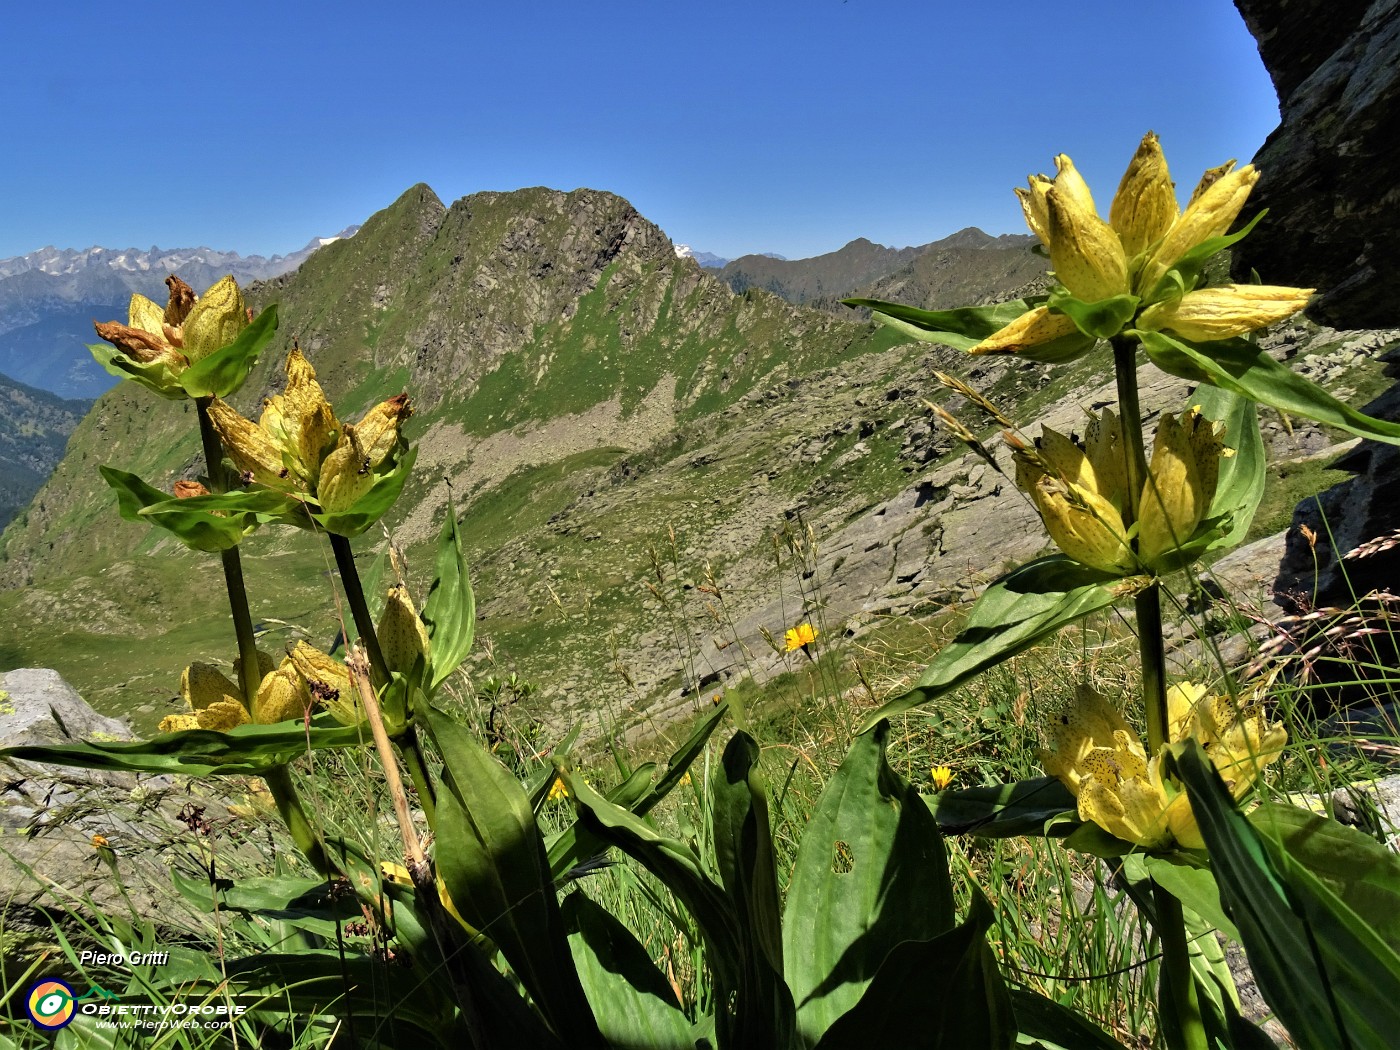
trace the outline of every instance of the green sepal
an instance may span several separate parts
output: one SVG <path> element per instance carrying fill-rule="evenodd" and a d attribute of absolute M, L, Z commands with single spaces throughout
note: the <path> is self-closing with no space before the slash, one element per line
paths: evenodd
<path fill-rule="evenodd" d="M 214 396 L 228 397 L 242 386 L 261 353 L 275 333 L 279 323 L 277 304 L 272 304 L 263 310 L 239 335 L 233 342 L 196 361 L 178 375 L 178 382 L 188 396 L 194 398 Z"/>
<path fill-rule="evenodd" d="M 360 727 L 343 727 L 324 717 L 317 717 L 308 728 L 300 720 L 269 725 L 244 724 L 224 732 L 196 729 L 161 734 L 147 741 L 125 742 L 84 742 L 60 746 L 22 746 L 0 749 L 0 757 L 72 767 L 152 773 L 181 773 L 193 776 L 222 775 L 261 775 L 273 767 L 285 765 L 308 751 L 361 746 L 366 740 Z"/>
<path fill-rule="evenodd" d="M 944 791 L 932 796 L 923 796 L 944 834 L 970 834 L 980 837 L 996 838 L 1028 835 L 1065 836 L 1071 829 L 1062 823 L 1050 824 L 1059 816 L 1076 811 L 1076 802 L 1072 793 L 1057 778 L 1045 776 L 1010 783 Z"/>
<path fill-rule="evenodd" d="M 1206 264 L 1212 257 L 1247 236 L 1269 210 L 1263 209 L 1235 233 L 1207 239 L 1196 245 L 1177 259 L 1143 300 L 1144 305 L 1152 305 L 1177 299 L 1198 286 Z"/>
<path fill-rule="evenodd" d="M 93 357 L 107 372 L 120 379 L 129 379 L 168 400 L 185 400 L 189 397 L 180 385 L 178 377 L 165 362 L 142 363 L 135 360 L 111 344 L 103 343 L 86 345 Z"/>
<path fill-rule="evenodd" d="M 1075 297 L 1065 288 L 1057 285 L 1050 293 L 1047 304 L 1051 312 L 1068 316 L 1085 336 L 1095 339 L 1107 339 L 1117 335 L 1132 318 L 1141 302 L 1135 295 L 1123 294 L 1092 302 L 1086 302 Z M 1023 350 L 1016 356 L 1024 356 Z"/>
<path fill-rule="evenodd" d="M 1131 592 L 1133 582 L 1114 577 L 1058 554 L 1036 560 L 1015 569 L 990 584 L 975 603 L 963 628 L 932 660 L 914 688 L 888 702 L 862 722 L 859 732 L 866 732 L 884 718 L 926 704 L 986 670 L 1013 657 L 1066 626 L 1113 603 L 1122 594 Z"/>
<path fill-rule="evenodd" d="M 433 581 L 428 591 L 421 616 L 430 640 L 430 672 L 426 682 L 430 693 L 452 674 L 469 653 L 474 640 L 475 612 L 474 595 L 464 554 L 453 501 L 449 495 L 447 513 L 439 537 Z"/>
<path fill-rule="evenodd" d="M 416 444 L 398 462 L 390 473 L 377 475 L 373 486 L 350 507 L 343 511 L 332 513 L 312 511 L 311 516 L 319 526 L 327 532 L 351 539 L 361 534 L 382 517 L 397 501 L 408 479 L 418 451 Z"/>
<path fill-rule="evenodd" d="M 1207 383 L 1290 414 L 1301 416 L 1373 440 L 1400 445 L 1400 424 L 1370 417 L 1333 397 L 1319 386 L 1274 360 L 1267 352 L 1244 339 L 1228 339 L 1199 344 L 1161 332 L 1137 331 L 1150 360 L 1165 372 L 1193 382 Z"/>

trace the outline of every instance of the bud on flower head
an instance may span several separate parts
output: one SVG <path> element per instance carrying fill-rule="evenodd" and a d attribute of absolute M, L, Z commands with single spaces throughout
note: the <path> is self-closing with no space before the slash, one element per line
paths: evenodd
<path fill-rule="evenodd" d="M 1125 253 L 1130 259 L 1146 249 L 1166 233 L 1179 214 L 1175 191 L 1159 141 L 1155 133 L 1149 132 L 1143 139 L 1122 178 L 1110 209 L 1110 224 L 1118 234 Z"/>

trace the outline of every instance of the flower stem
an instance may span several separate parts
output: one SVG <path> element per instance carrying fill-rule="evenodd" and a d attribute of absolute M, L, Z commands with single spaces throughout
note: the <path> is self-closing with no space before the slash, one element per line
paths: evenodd
<path fill-rule="evenodd" d="M 1154 582 L 1136 596 L 1135 601 L 1149 754 L 1155 754 L 1168 739 L 1165 658 L 1159 584 Z M 1145 487 L 1148 471 L 1138 390 L 1136 363 L 1136 343 L 1131 339 L 1116 338 L 1112 340 L 1117 390 L 1124 440 L 1129 497 L 1123 523 L 1129 527 L 1138 519 L 1138 500 Z"/>
<path fill-rule="evenodd" d="M 251 714 L 261 680 L 261 669 L 257 656 L 255 635 L 241 565 L 239 550 L 236 545 L 221 551 L 221 559 L 239 653 L 239 683 L 247 708 Z M 222 467 L 223 448 L 209 416 L 208 409 L 211 398 L 196 398 L 197 413 L 210 490 L 215 493 L 227 492 L 227 481 Z"/>
<path fill-rule="evenodd" d="M 1186 935 L 1182 905 L 1177 899 L 1154 883 L 1153 892 L 1158 931 L 1163 951 L 1159 999 L 1161 1012 L 1171 1011 L 1170 1020 L 1164 1015 L 1161 1023 L 1169 1046 L 1177 1046 L 1191 1050 L 1206 1050 L 1209 1044 L 1202 1017 L 1190 960 L 1190 950 Z"/>
<path fill-rule="evenodd" d="M 1154 884 L 1155 927 L 1161 939 L 1163 956 L 1159 1003 L 1167 1045 L 1174 1050 L 1204 1050 L 1208 1046 L 1192 974 L 1182 906 L 1178 900 Z M 1149 755 L 1156 756 L 1169 737 L 1166 696 L 1166 671 L 1160 585 L 1154 581 L 1134 597 Z M 1135 340 L 1118 337 L 1112 340 L 1117 391 L 1123 432 L 1129 497 L 1123 523 L 1131 528 L 1138 517 L 1138 502 L 1148 479 L 1148 469 L 1138 390 Z"/>
<path fill-rule="evenodd" d="M 276 765 L 265 772 L 263 777 L 276 804 L 279 814 L 292 836 L 293 840 L 318 874 L 333 878 L 341 876 L 342 872 L 329 857 L 320 836 L 312 825 L 303 808 L 290 774 L 288 765 Z"/>
<path fill-rule="evenodd" d="M 375 684 L 380 687 L 390 682 L 390 673 L 382 653 L 349 541 L 346 537 L 330 533 L 332 548 L 356 629 L 366 650 Z M 410 724 L 399 739 L 404 759 L 430 827 L 436 829 L 435 795 L 432 783 L 428 775 L 414 727 Z"/>
<path fill-rule="evenodd" d="M 374 623 L 370 613 L 348 538 L 332 533 L 330 539 L 337 566 L 356 629 L 367 652 L 376 687 L 381 687 L 390 681 L 390 674 L 380 648 Z"/>

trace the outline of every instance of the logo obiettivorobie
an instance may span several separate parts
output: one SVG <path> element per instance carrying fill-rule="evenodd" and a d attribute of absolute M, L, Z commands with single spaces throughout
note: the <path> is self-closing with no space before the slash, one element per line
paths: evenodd
<path fill-rule="evenodd" d="M 26 999 L 26 1010 L 31 1021 L 41 1029 L 55 1031 L 69 1025 L 76 1013 L 76 997 L 71 987 L 65 981 L 46 977 L 30 987 Z"/>

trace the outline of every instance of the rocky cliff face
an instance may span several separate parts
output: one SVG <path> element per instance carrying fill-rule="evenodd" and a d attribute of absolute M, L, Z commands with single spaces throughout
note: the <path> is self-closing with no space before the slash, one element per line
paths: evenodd
<path fill-rule="evenodd" d="M 1280 98 L 1281 123 L 1254 159 L 1264 172 L 1253 201 L 1272 209 L 1269 219 L 1235 249 L 1234 270 L 1242 278 L 1253 267 L 1286 283 L 1317 286 L 1320 294 L 1308 314 L 1343 330 L 1400 326 L 1400 298 L 1394 293 L 1400 272 L 1393 247 L 1400 232 L 1400 37 L 1400 1 L 1355 0 L 1351 2 L 1235 0 L 1254 37 Z M 1367 441 L 1335 465 L 1358 476 L 1298 505 L 1275 589 L 1289 612 L 1304 612 L 1316 606 L 1347 606 L 1371 589 L 1391 587 L 1400 564 L 1400 550 L 1382 545 L 1370 557 L 1346 558 L 1353 551 L 1400 528 L 1400 449 Z M 1385 419 L 1400 419 L 1400 395 L 1394 388 L 1364 410 Z M 1394 333 L 1358 337 L 1358 344 L 1384 346 Z"/>
<path fill-rule="evenodd" d="M 1394 293 L 1400 272 L 1394 247 L 1400 234 L 1400 59 L 1400 0 L 1290 0 L 1236 0 L 1236 5 L 1254 36 L 1279 96 L 1281 122 L 1254 160 L 1264 172 L 1250 205 L 1272 209 L 1269 219 L 1235 249 L 1235 274 L 1246 280 L 1252 267 L 1277 283 L 1317 287 L 1320 293 L 1308 315 L 1335 328 L 1388 328 L 1400 325 L 1400 298 Z"/>

